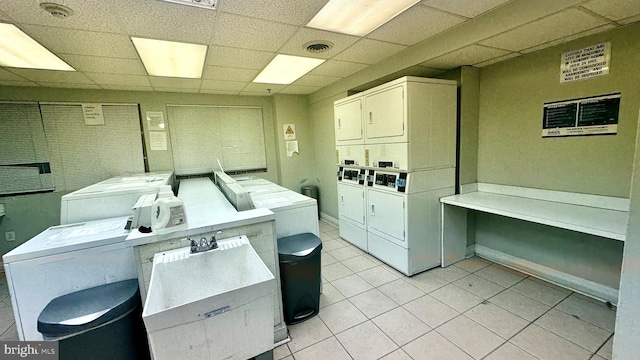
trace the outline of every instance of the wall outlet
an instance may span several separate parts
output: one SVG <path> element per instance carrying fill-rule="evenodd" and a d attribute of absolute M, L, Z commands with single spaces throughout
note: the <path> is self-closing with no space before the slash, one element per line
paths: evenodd
<path fill-rule="evenodd" d="M 8 231 L 6 232 L 5 233 L 5 238 L 7 242 L 11 242 L 16 240 L 15 236 L 15 232 L 13 231 Z"/>

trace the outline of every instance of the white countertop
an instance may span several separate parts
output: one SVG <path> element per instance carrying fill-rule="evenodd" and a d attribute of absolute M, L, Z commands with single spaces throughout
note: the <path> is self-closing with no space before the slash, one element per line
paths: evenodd
<path fill-rule="evenodd" d="M 625 240 L 629 212 L 581 205 L 500 194 L 476 191 L 464 194 L 445 197 L 440 199 L 442 203 L 513 218 L 589 234 L 622 241 Z"/>

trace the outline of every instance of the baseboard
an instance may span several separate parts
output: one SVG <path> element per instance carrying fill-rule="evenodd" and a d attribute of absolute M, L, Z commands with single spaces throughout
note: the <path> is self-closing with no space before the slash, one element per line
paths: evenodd
<path fill-rule="evenodd" d="M 473 245 L 468 245 L 466 249 L 466 256 L 467 258 L 473 256 L 475 253 L 475 244 L 471 244 Z"/>
<path fill-rule="evenodd" d="M 274 342 L 275 344 L 284 343 L 288 342 L 289 337 L 287 328 L 285 323 L 284 322 L 279 326 L 274 327 Z"/>
<path fill-rule="evenodd" d="M 486 259 L 514 269 L 527 274 L 544 280 L 560 286 L 604 302 L 609 302 L 616 305 L 618 301 L 618 290 L 598 283 L 594 282 L 538 264 L 480 245 L 475 244 L 475 254 Z"/>
<path fill-rule="evenodd" d="M 320 219 L 327 222 L 332 225 L 336 226 L 337 227 L 339 226 L 339 222 L 338 219 L 321 212 L 320 215 Z"/>

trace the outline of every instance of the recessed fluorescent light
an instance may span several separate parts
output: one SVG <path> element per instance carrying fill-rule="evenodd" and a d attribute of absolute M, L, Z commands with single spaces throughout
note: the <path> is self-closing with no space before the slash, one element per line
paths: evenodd
<path fill-rule="evenodd" d="M 307 25 L 309 27 L 358 36 L 364 36 L 393 18 L 415 4 L 420 0 L 395 0 L 391 1 L 369 0 L 362 0 L 358 1 L 350 0 L 330 0 L 314 17 Z"/>
<path fill-rule="evenodd" d="M 188 5 L 204 8 L 214 10 L 216 10 L 217 2 L 217 0 L 160 0 L 162 1 L 179 4 Z"/>
<path fill-rule="evenodd" d="M 206 45 L 193 44 L 141 38 L 132 37 L 131 38 L 144 65 L 149 75 L 156 76 L 190 78 L 201 78 L 203 70 L 207 49 Z"/>
<path fill-rule="evenodd" d="M 22 68 L 69 71 L 74 71 L 76 70 L 45 48 L 14 25 L 6 23 L 0 23 L 0 66 Z"/>
<path fill-rule="evenodd" d="M 303 57 L 278 54 L 262 71 L 252 82 L 259 83 L 284 84 L 290 84 L 325 61 L 324 59 L 320 59 Z"/>

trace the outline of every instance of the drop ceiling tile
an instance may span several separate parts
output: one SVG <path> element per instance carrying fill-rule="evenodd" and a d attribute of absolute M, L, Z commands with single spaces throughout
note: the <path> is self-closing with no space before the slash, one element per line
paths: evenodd
<path fill-rule="evenodd" d="M 317 58 L 329 59 L 352 45 L 361 38 L 358 37 L 310 28 L 301 27 L 294 35 L 279 51 L 279 53 Z M 321 53 L 313 53 L 306 51 L 305 43 L 329 41 L 333 44 L 333 48 Z"/>
<path fill-rule="evenodd" d="M 328 60 L 323 63 L 311 71 L 309 74 L 320 75 L 327 75 L 332 76 L 345 77 L 355 73 L 369 66 L 365 64 L 333 60 Z"/>
<path fill-rule="evenodd" d="M 287 85 L 272 84 L 258 83 L 254 83 L 252 82 L 247 84 L 247 86 L 243 89 L 242 93 L 248 92 L 266 95 L 277 93 L 287 87 Z M 270 92 L 267 90 L 270 89 Z"/>
<path fill-rule="evenodd" d="M 231 67 L 247 69 L 263 69 L 277 54 L 273 52 L 267 52 L 212 45 L 211 47 L 210 45 L 205 65 L 214 66 Z"/>
<path fill-rule="evenodd" d="M 438 75 L 443 73 L 446 72 L 445 70 L 432 68 L 428 67 L 424 67 L 421 65 L 417 65 L 416 68 L 421 68 L 415 70 L 416 74 L 414 75 L 408 74 L 402 76 L 416 76 L 429 77 Z"/>
<path fill-rule="evenodd" d="M 482 67 L 486 66 L 500 62 L 513 58 L 517 57 L 521 55 L 520 53 L 509 53 L 509 54 L 491 59 L 481 62 L 474 64 L 473 65 L 473 66 L 478 67 Z"/>
<path fill-rule="evenodd" d="M 624 25 L 630 24 L 635 22 L 640 21 L 640 15 L 636 15 L 636 16 L 629 17 L 618 21 L 619 24 Z"/>
<path fill-rule="evenodd" d="M 69 88 L 90 89 L 101 89 L 101 87 L 95 84 L 80 84 L 56 82 L 38 82 L 38 84 L 44 87 L 55 88 Z"/>
<path fill-rule="evenodd" d="M 146 75 L 144 68 L 140 61 L 136 59 L 131 59 L 111 58 L 91 56 L 64 54 L 59 54 L 60 59 L 61 58 L 75 69 L 79 71 L 96 72 L 115 74 Z"/>
<path fill-rule="evenodd" d="M 297 28 L 296 26 L 273 22 L 230 14 L 221 13 L 216 24 L 212 40 L 212 44 L 256 50 L 269 51 L 275 52 L 290 38 Z"/>
<path fill-rule="evenodd" d="M 238 92 L 242 90 L 247 84 L 247 82 L 233 81 L 208 80 L 207 80 L 202 79 L 201 92 L 205 90 L 233 91 Z"/>
<path fill-rule="evenodd" d="M 331 84 L 336 81 L 342 79 L 340 77 L 326 76 L 316 75 L 310 74 L 306 74 L 294 82 L 293 85 L 306 86 L 323 87 Z"/>
<path fill-rule="evenodd" d="M 181 78 L 165 77 L 149 76 L 150 84 L 155 88 L 166 88 L 189 89 L 194 89 L 199 90 L 201 85 L 201 79 L 193 79 Z"/>
<path fill-rule="evenodd" d="M 595 34 L 613 29 L 615 29 L 617 26 L 611 24 L 607 24 L 599 27 L 582 32 L 546 43 L 522 50 L 520 52 L 525 54 L 537 51 L 546 48 L 570 41 L 576 39 Z"/>
<path fill-rule="evenodd" d="M 119 58 L 138 59 L 137 54 L 129 37 L 125 35 L 100 32 L 94 32 L 71 29 L 55 28 L 36 25 L 24 25 L 23 30 L 41 44 L 54 53 L 111 57 Z"/>
<path fill-rule="evenodd" d="M 571 8 L 505 32 L 480 42 L 480 44 L 508 50 L 517 51 L 535 46 L 575 34 L 603 25 L 606 23 L 603 19 L 593 16 L 574 8 Z"/>
<path fill-rule="evenodd" d="M 204 70 L 202 78 L 205 79 L 218 80 L 237 81 L 241 81 L 248 82 L 253 80 L 258 74 L 260 70 L 254 69 L 240 69 L 228 67 L 211 66 L 207 66 Z"/>
<path fill-rule="evenodd" d="M 410 46 L 455 26 L 467 20 L 467 18 L 455 15 L 424 6 L 415 6 L 402 13 L 367 36 L 368 38 L 386 41 Z"/>
<path fill-rule="evenodd" d="M 43 82 L 66 82 L 80 84 L 93 84 L 93 81 L 82 73 L 74 71 L 58 71 L 34 69 L 21 69 L 15 68 L 10 71 L 30 81 Z"/>
<path fill-rule="evenodd" d="M 465 65 L 470 65 L 508 54 L 509 51 L 502 50 L 479 45 L 471 45 L 420 64 L 421 66 L 439 69 L 445 69 L 447 70 L 456 68 Z"/>
<path fill-rule="evenodd" d="M 26 81 L 26 79 L 13 73 L 8 70 L 7 70 L 0 68 L 0 80 L 13 81 L 17 81 L 19 82 Z"/>
<path fill-rule="evenodd" d="M 200 93 L 205 94 L 228 95 L 238 95 L 239 92 L 237 91 L 232 91 L 218 90 L 202 89 L 201 88 Z"/>
<path fill-rule="evenodd" d="M 150 87 L 151 85 L 149 81 L 147 76 L 133 75 L 110 74 L 98 73 L 91 73 L 87 72 L 86 75 L 96 83 L 102 86 L 121 86 L 119 85 L 134 87 Z"/>
<path fill-rule="evenodd" d="M 320 87 L 310 86 L 290 85 L 278 93 L 283 94 L 296 94 L 303 95 L 310 94 L 322 88 Z"/>
<path fill-rule="evenodd" d="M 423 0 L 420 4 L 426 5 L 470 18 L 472 18 L 495 8 L 511 0 L 475 0 L 471 1 L 467 0 Z"/>
<path fill-rule="evenodd" d="M 0 80 L 0 86 L 27 86 L 38 87 L 39 85 L 34 82 L 24 81 L 14 81 L 4 80 Z"/>
<path fill-rule="evenodd" d="M 208 44 L 211 38 L 217 12 L 196 7 L 169 3 L 156 0 L 141 0 L 131 1 L 113 0 L 115 12 L 122 22 L 129 35 L 155 39 L 202 44 Z"/>
<path fill-rule="evenodd" d="M 153 91 L 153 88 L 150 86 L 137 86 L 115 85 L 101 85 L 102 88 L 106 90 L 130 91 L 149 92 Z"/>
<path fill-rule="evenodd" d="M 407 48 L 406 46 L 368 39 L 362 39 L 341 53 L 334 57 L 334 59 L 339 60 L 369 64 L 373 64 L 378 62 Z"/>
<path fill-rule="evenodd" d="M 583 7 L 607 18 L 615 21 L 624 19 L 636 15 L 640 14 L 640 1 L 636 0 L 593 0 L 580 5 Z"/>
<path fill-rule="evenodd" d="M 218 11 L 230 13 L 279 22 L 296 25 L 303 25 L 310 21 L 313 17 L 325 4 L 328 0 L 309 0 L 295 1 L 295 4 L 285 1 L 261 0 L 254 0 L 250 1 L 247 0 L 243 1 L 221 1 Z"/>
<path fill-rule="evenodd" d="M 0 10 L 0 21 L 7 22 L 15 22 L 11 18 Z"/>
<path fill-rule="evenodd" d="M 18 23 L 39 25 L 55 27 L 97 31 L 117 33 L 125 33 L 107 2 L 103 1 L 69 0 L 50 1 L 66 6 L 73 11 L 73 15 L 65 18 L 57 18 L 40 8 L 39 4 L 46 1 L 22 1 L 4 1 L 0 2 L 0 10 L 8 14 Z"/>

